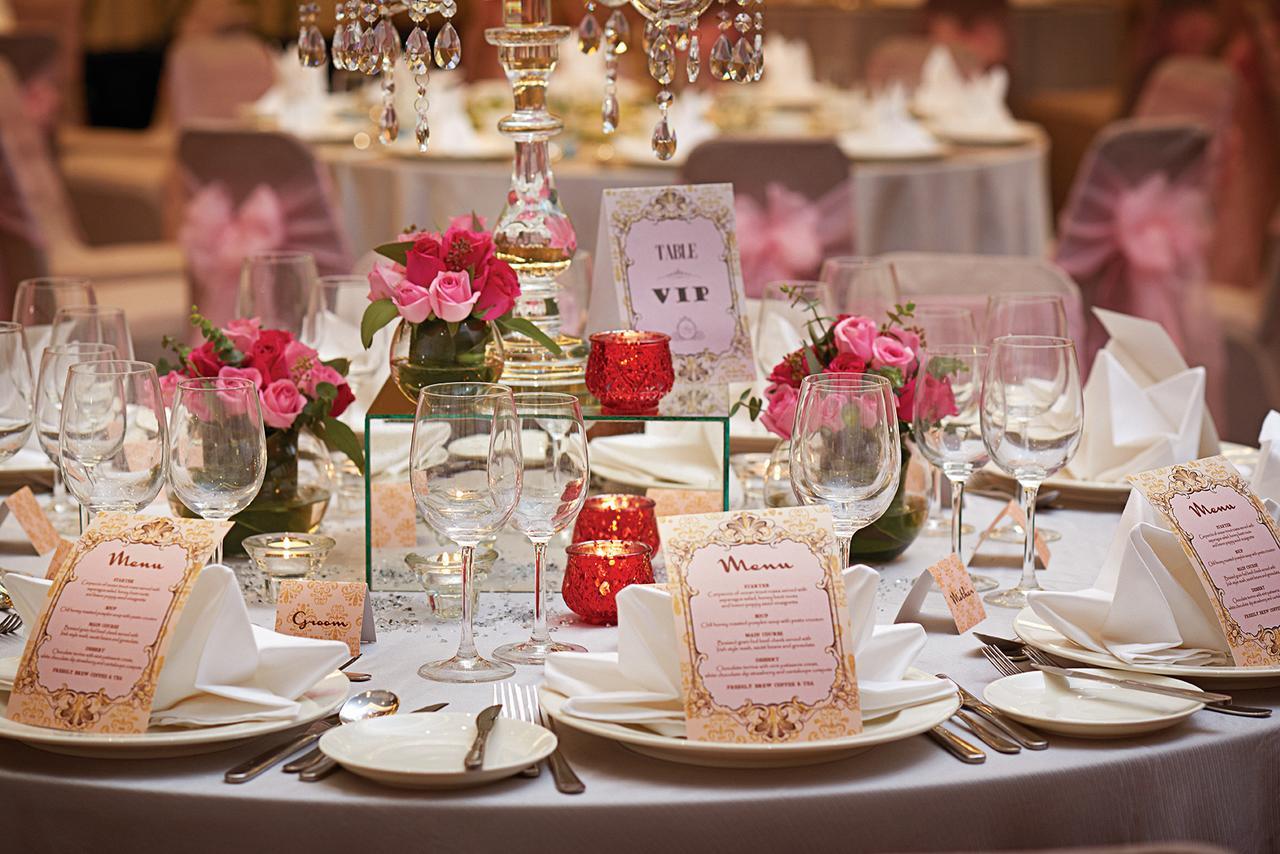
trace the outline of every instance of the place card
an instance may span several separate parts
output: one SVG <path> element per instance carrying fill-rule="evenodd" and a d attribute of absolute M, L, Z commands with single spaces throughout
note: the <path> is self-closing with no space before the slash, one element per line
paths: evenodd
<path fill-rule="evenodd" d="M 37 555 L 53 553 L 46 572 L 46 577 L 51 577 L 71 549 L 71 543 L 59 535 L 39 505 L 32 490 L 26 485 L 0 501 L 0 525 L 11 515 L 15 518 Z"/>
<path fill-rule="evenodd" d="M 1234 662 L 1240 666 L 1280 666 L 1280 536 L 1271 517 L 1241 475 L 1224 456 L 1216 456 L 1133 475 L 1127 478 L 1171 525 L 1192 562 L 1230 646 Z"/>
<path fill-rule="evenodd" d="M 848 612 L 829 510 L 825 507 L 807 506 L 675 517 L 659 520 L 680 647 L 682 687 L 689 739 L 763 744 L 846 736 L 861 732 L 862 725 Z"/>
<path fill-rule="evenodd" d="M 657 518 L 668 516 L 714 513 L 724 511 L 724 497 L 721 491 L 660 488 L 649 488 L 645 493 L 647 497 L 654 501 L 654 513 Z"/>
<path fill-rule="evenodd" d="M 660 411 L 681 412 L 726 410 L 728 383 L 754 381 L 756 374 L 745 308 L 745 300 L 736 241 L 732 184 L 728 183 L 604 190 L 587 329 L 592 332 L 622 328 L 662 332 L 669 335 L 676 382 Z"/>
<path fill-rule="evenodd" d="M 369 527 L 371 543 L 374 548 L 411 548 L 416 545 L 416 503 L 408 480 L 396 482 L 378 482 L 370 485 Z"/>
<path fill-rule="evenodd" d="M 280 582 L 276 611 L 275 630 L 286 635 L 327 640 L 338 640 L 346 643 L 352 656 L 359 654 L 361 642 L 376 642 L 376 625 L 367 586 L 362 582 L 344 582 L 289 579 Z"/>
<path fill-rule="evenodd" d="M 936 585 L 943 594 L 958 634 L 962 634 L 986 618 L 985 608 L 973 585 L 972 579 L 958 555 L 952 553 L 942 560 L 930 566 L 920 574 L 910 590 L 895 619 L 894 623 L 911 622 L 920 614 L 926 596 Z"/>
<path fill-rule="evenodd" d="M 8 703 L 7 718 L 25 724 L 82 732 L 139 733 L 147 729 L 157 681 L 165 659 L 172 632 L 198 574 L 232 523 L 101 512 L 75 545 L 54 577 L 47 602 L 23 652 Z"/>
<path fill-rule="evenodd" d="M 1027 525 L 1026 515 L 1018 501 L 1010 500 L 1000 512 L 980 534 L 973 547 L 971 554 L 975 554 L 982 545 L 1004 520 L 1008 519 L 1010 523 L 1018 526 L 1025 530 Z M 1038 569 L 1047 569 L 1050 561 L 1050 551 L 1041 532 L 1037 530 L 1035 537 L 1034 548 L 1039 561 Z"/>

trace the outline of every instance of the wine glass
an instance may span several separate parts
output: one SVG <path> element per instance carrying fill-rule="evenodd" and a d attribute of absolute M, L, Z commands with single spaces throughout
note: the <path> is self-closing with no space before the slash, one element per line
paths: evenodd
<path fill-rule="evenodd" d="M 205 520 L 225 520 L 245 509 L 259 492 L 265 475 L 267 457 L 265 433 L 256 383 L 246 378 L 205 377 L 181 380 L 176 389 L 169 422 L 169 486 L 184 505 Z M 219 537 L 212 559 L 213 564 L 222 562 L 222 541 Z"/>
<path fill-rule="evenodd" d="M 13 320 L 25 326 L 29 345 L 37 355 L 48 345 L 53 321 L 58 310 L 65 307 L 91 305 L 96 304 L 96 296 L 88 279 L 69 277 L 43 277 L 28 279 L 20 282 L 15 295 Z"/>
<path fill-rule="evenodd" d="M 500 646 L 494 653 L 497 659 L 513 664 L 543 664 L 549 652 L 585 652 L 583 646 L 550 640 L 545 613 L 545 562 L 548 543 L 554 535 L 572 525 L 586 499 L 589 476 L 586 431 L 577 397 L 561 393 L 527 392 L 514 395 L 523 449 L 523 482 L 518 502 L 512 517 L 513 527 L 525 534 L 534 545 L 534 614 L 530 640 Z"/>
<path fill-rule="evenodd" d="M 975 470 L 990 459 L 982 438 L 980 411 L 981 392 L 989 354 L 988 348 L 973 344 L 933 346 L 921 352 L 914 399 L 913 432 L 915 443 L 925 458 L 940 470 L 950 483 L 952 504 L 951 533 L 951 551 L 962 560 L 962 508 L 964 485 Z M 985 576 L 972 576 L 976 590 L 990 590 L 999 586 L 994 580 Z"/>
<path fill-rule="evenodd" d="M 825 504 L 831 508 L 842 568 L 846 563 L 854 534 L 880 517 L 888 508 L 899 485 L 901 458 L 895 399 L 888 379 L 867 373 L 814 374 L 803 379 L 792 432 L 790 472 L 793 489 L 802 504 Z"/>
<path fill-rule="evenodd" d="M 262 328 L 285 330 L 300 340 L 304 340 L 305 333 L 313 328 L 318 296 L 317 289 L 318 274 L 313 256 L 309 253 L 280 251 L 250 254 L 243 263 L 235 316 L 259 318 Z"/>
<path fill-rule="evenodd" d="M 31 369 L 24 330 L 20 323 L 4 321 L 0 323 L 0 463 L 10 459 L 25 445 L 33 427 L 33 393 Z"/>
<path fill-rule="evenodd" d="M 474 644 L 472 583 L 475 547 L 484 539 L 495 536 L 509 520 L 520 499 L 523 469 L 518 415 L 510 388 L 490 383 L 442 383 L 423 387 L 418 398 L 410 450 L 410 481 L 417 508 L 429 526 L 458 544 L 462 554 L 462 624 L 458 651 L 452 658 L 423 665 L 417 672 L 424 678 L 447 682 L 481 682 L 506 678 L 516 671 L 508 664 L 481 658 Z"/>
<path fill-rule="evenodd" d="M 843 312 L 868 317 L 879 324 L 901 301 L 896 273 L 890 263 L 879 259 L 850 256 L 840 256 L 825 260 L 820 271 L 820 280 L 829 285 L 836 303 Z"/>
<path fill-rule="evenodd" d="M 61 307 L 54 316 L 50 338 L 50 346 L 74 342 L 103 343 L 114 347 L 119 357 L 125 359 L 134 359 L 134 348 L 125 312 L 122 308 L 94 305 Z"/>
<path fill-rule="evenodd" d="M 996 338 L 990 353 L 981 398 L 981 425 L 983 441 L 994 464 L 1019 483 L 1026 522 L 1021 582 L 1013 588 L 989 593 L 985 600 L 1000 607 L 1023 607 L 1027 591 L 1040 589 L 1035 576 L 1035 501 L 1040 484 L 1067 464 L 1078 448 L 1083 422 L 1083 400 L 1074 344 L 1070 339 L 1050 336 L 1019 335 Z"/>
<path fill-rule="evenodd" d="M 778 363 L 786 356 L 810 341 L 809 332 L 812 324 L 820 318 L 831 319 L 837 314 L 830 287 L 826 283 L 815 281 L 789 280 L 767 283 L 762 293 L 755 331 L 754 349 L 757 362 L 763 376 L 767 378 Z"/>
<path fill-rule="evenodd" d="M 35 392 L 35 428 L 38 442 L 54 467 L 53 496 L 51 507 L 55 517 L 68 513 L 73 507 L 67 502 L 61 467 L 59 441 L 63 395 L 70 366 L 81 362 L 100 361 L 116 359 L 118 355 L 114 346 L 95 342 L 70 342 L 50 346 L 45 349 L 39 363 Z"/>
<path fill-rule="evenodd" d="M 74 363 L 69 368 L 63 396 L 59 441 L 61 466 L 68 489 L 88 514 L 109 510 L 137 512 L 155 500 L 165 480 L 168 454 L 165 412 L 159 381 L 153 364 L 127 360 L 102 360 Z M 91 521 L 82 514 L 82 523 Z"/>

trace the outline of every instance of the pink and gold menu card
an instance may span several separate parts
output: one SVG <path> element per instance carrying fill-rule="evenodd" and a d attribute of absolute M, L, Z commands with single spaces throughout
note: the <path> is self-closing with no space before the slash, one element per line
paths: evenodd
<path fill-rule="evenodd" d="M 1243 478 L 1225 457 L 1216 456 L 1129 476 L 1129 480 L 1168 521 L 1197 569 L 1197 574 L 1223 630 L 1237 666 L 1280 666 L 1280 536 L 1269 514 Z"/>
<path fill-rule="evenodd" d="M 862 727 L 848 612 L 829 511 L 822 507 L 799 507 L 671 517 L 659 520 L 680 647 L 681 678 L 689 739 L 741 743 L 767 743 L 835 738 L 859 733 Z"/>
<path fill-rule="evenodd" d="M 48 600 L 22 654 L 6 712 L 10 720 L 31 725 L 82 732 L 139 733 L 147 729 L 153 697 L 173 629 L 198 574 L 231 523 L 102 512 L 81 537 L 54 577 Z"/>

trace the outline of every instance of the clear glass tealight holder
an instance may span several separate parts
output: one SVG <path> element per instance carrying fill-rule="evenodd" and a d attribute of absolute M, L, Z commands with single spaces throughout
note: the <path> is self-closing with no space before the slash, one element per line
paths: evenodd
<path fill-rule="evenodd" d="M 427 594 L 428 609 L 432 617 L 441 621 L 458 620 L 462 614 L 462 555 L 460 551 L 447 551 L 431 555 L 410 553 L 404 557 L 406 566 L 416 575 Z M 476 549 L 474 557 L 474 582 L 470 590 L 472 598 L 473 613 L 478 602 L 479 583 L 496 561 L 497 551 L 482 546 Z"/>
<path fill-rule="evenodd" d="M 335 545 L 333 537 L 318 534 L 289 532 L 259 534 L 246 538 L 243 542 L 244 549 L 264 576 L 266 591 L 270 599 L 274 602 L 280 581 L 291 579 L 314 579 L 322 568 L 328 555 Z"/>

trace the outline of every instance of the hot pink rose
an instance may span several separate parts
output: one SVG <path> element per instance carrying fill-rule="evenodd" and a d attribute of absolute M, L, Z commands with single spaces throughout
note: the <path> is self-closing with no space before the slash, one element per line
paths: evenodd
<path fill-rule="evenodd" d="M 229 322 L 223 331 L 235 347 L 243 353 L 248 352 L 260 334 L 261 326 L 259 318 L 238 318 Z"/>
<path fill-rule="evenodd" d="M 443 244 L 439 238 L 431 234 L 424 234 L 416 240 L 413 247 L 408 250 L 406 260 L 406 277 L 412 284 L 424 287 L 434 280 L 437 275 L 447 269 L 444 259 L 445 254 Z"/>
<path fill-rule="evenodd" d="M 768 430 L 784 439 L 791 438 L 794 420 L 799 397 L 798 390 L 788 385 L 776 384 L 768 387 L 765 392 L 766 407 L 760 417 L 760 421 Z"/>
<path fill-rule="evenodd" d="M 837 354 L 825 368 L 824 373 L 863 373 L 866 369 L 866 364 L 862 359 L 852 353 L 842 353 Z"/>
<path fill-rule="evenodd" d="M 873 343 L 872 350 L 872 367 L 892 367 L 901 369 L 905 374 L 907 370 L 915 361 L 915 354 L 895 337 L 888 335 L 876 337 Z"/>
<path fill-rule="evenodd" d="M 407 279 L 395 288 L 393 299 L 401 316 L 411 323 L 421 323 L 433 312 L 427 287 L 417 285 Z"/>
<path fill-rule="evenodd" d="M 477 307 L 483 312 L 482 316 L 484 320 L 491 321 L 509 312 L 514 306 L 516 299 L 521 293 L 519 282 L 512 267 L 504 261 L 492 257 L 475 279 L 474 286 L 480 297 Z"/>
<path fill-rule="evenodd" d="M 484 217 L 473 213 L 455 216 L 449 220 L 448 229 L 465 229 L 475 231 L 485 231 L 488 220 Z"/>
<path fill-rule="evenodd" d="M 405 268 L 398 264 L 376 263 L 367 276 L 369 287 L 369 301 L 374 301 L 393 298 L 395 288 L 405 279 Z"/>
<path fill-rule="evenodd" d="M 261 390 L 260 397 L 263 419 L 268 426 L 279 429 L 289 429 L 306 404 L 306 399 L 294 383 L 286 379 L 281 379 L 273 382 Z"/>
<path fill-rule="evenodd" d="M 942 418 L 958 414 L 953 391 L 949 379 L 936 377 L 923 371 L 917 378 L 904 389 L 903 398 L 912 398 L 918 389 L 923 396 L 919 401 L 924 421 L 935 422 Z M 899 412 L 903 409 L 900 398 Z"/>
<path fill-rule="evenodd" d="M 192 350 L 187 356 L 187 360 L 195 376 L 204 377 L 217 376 L 222 364 L 216 353 L 212 342 L 206 342 L 199 347 Z"/>
<path fill-rule="evenodd" d="M 286 346 L 284 354 L 284 361 L 292 381 L 301 386 L 307 376 L 319 362 L 319 357 L 316 350 L 294 339 Z"/>
<path fill-rule="evenodd" d="M 838 321 L 833 328 L 832 336 L 838 350 L 843 353 L 851 353 L 864 361 L 870 361 L 872 357 L 872 347 L 877 335 L 877 329 L 875 323 L 867 317 L 849 316 Z"/>
<path fill-rule="evenodd" d="M 461 322 L 470 316 L 481 294 L 472 291 L 470 277 L 466 271 L 444 272 L 438 274 L 427 289 L 429 302 L 432 312 L 438 317 L 448 322 Z"/>
<path fill-rule="evenodd" d="M 904 422 L 911 422 L 914 416 L 915 394 L 918 378 L 916 377 L 907 382 L 898 394 L 896 407 L 898 420 Z"/>
<path fill-rule="evenodd" d="M 159 381 L 160 385 L 163 403 L 166 408 L 172 408 L 178 384 L 187 377 L 183 374 L 177 371 L 171 371 L 160 377 Z"/>
<path fill-rule="evenodd" d="M 488 232 L 472 230 L 469 223 L 465 225 L 450 225 L 442 237 L 443 259 L 446 266 L 450 271 L 466 271 L 476 275 L 487 264 L 493 253 L 493 240 Z"/>
<path fill-rule="evenodd" d="M 318 386 L 322 383 L 328 383 L 336 387 L 337 393 L 330 411 L 330 416 L 336 417 L 346 410 L 350 403 L 354 400 L 354 396 L 345 378 L 335 369 L 327 365 L 319 364 L 310 373 L 301 387 L 305 394 L 312 399 L 318 397 Z"/>
<path fill-rule="evenodd" d="M 263 331 L 248 352 L 241 366 L 254 368 L 259 371 L 264 382 L 269 382 L 288 377 L 288 369 L 284 357 L 285 350 L 293 338 L 287 331 L 267 329 Z"/>

